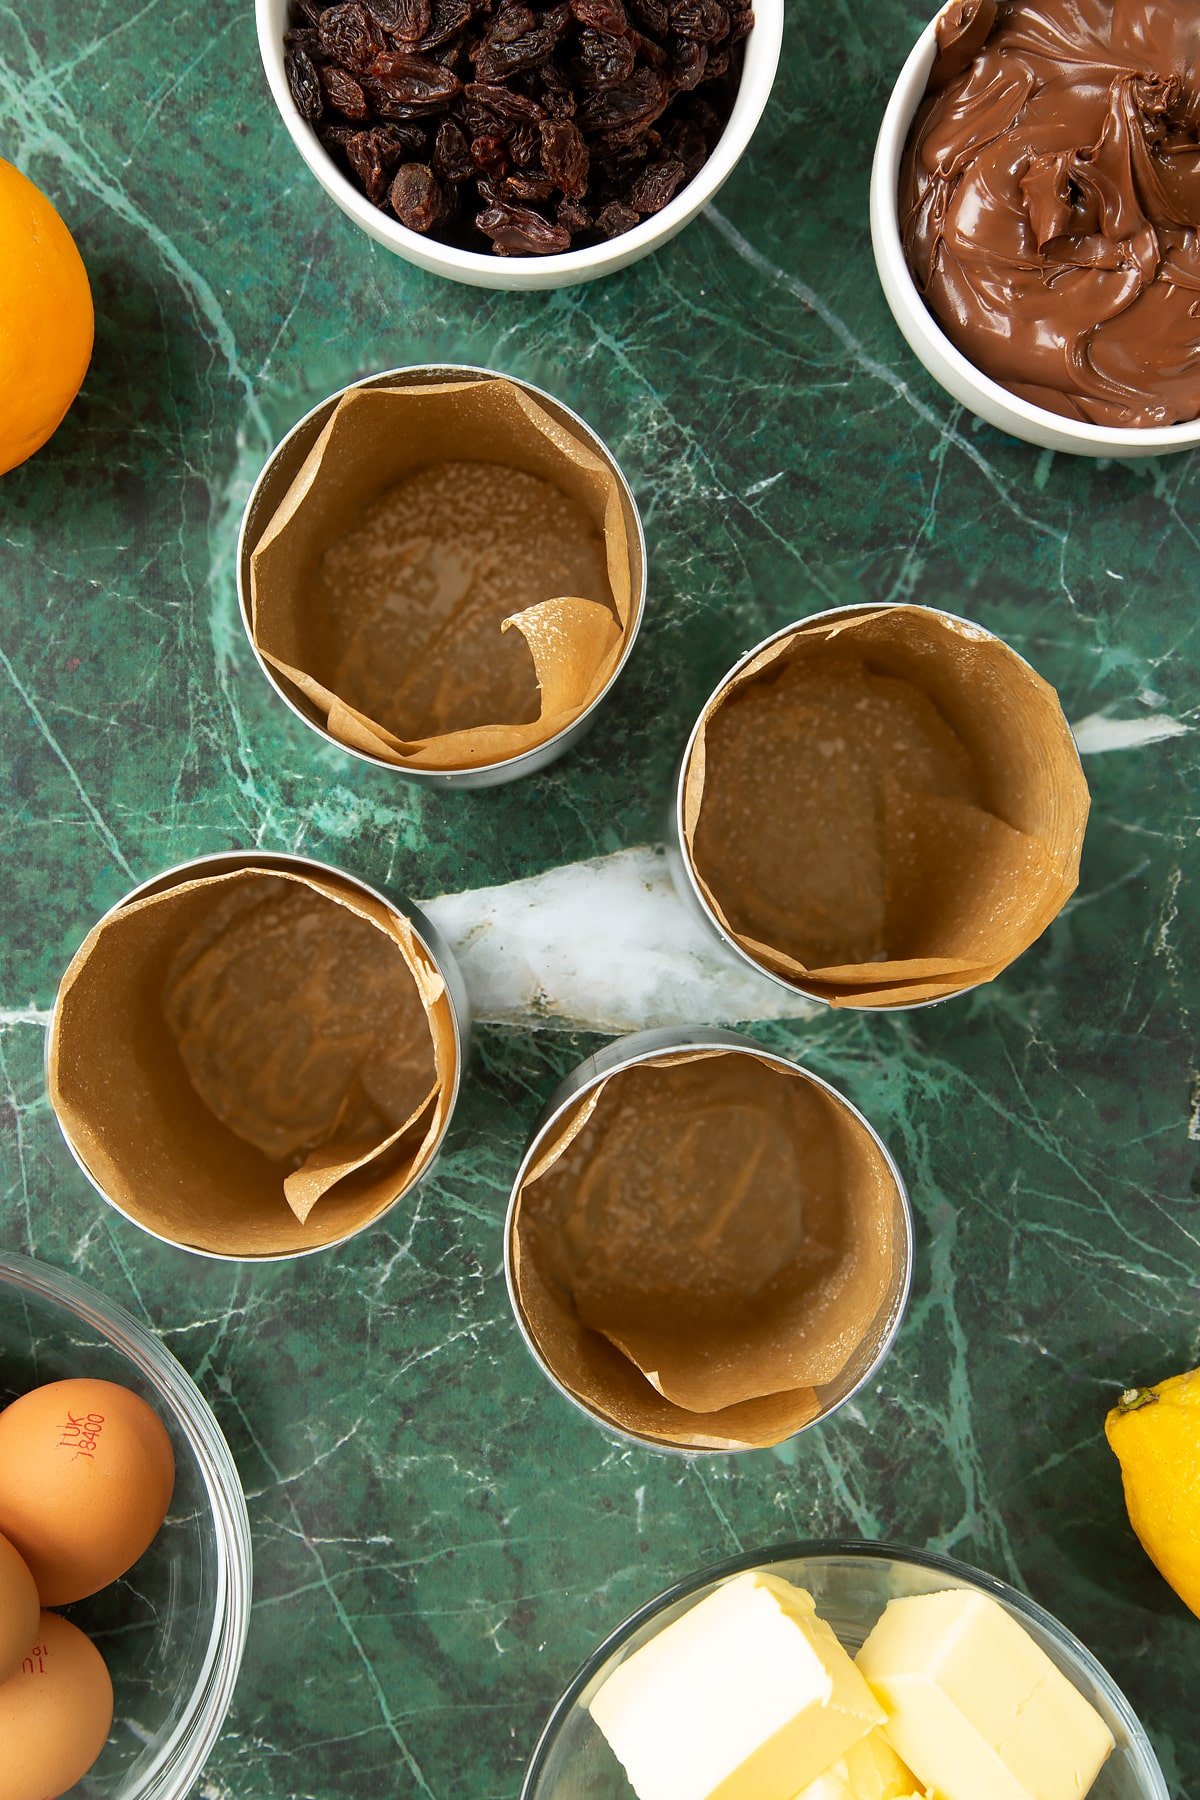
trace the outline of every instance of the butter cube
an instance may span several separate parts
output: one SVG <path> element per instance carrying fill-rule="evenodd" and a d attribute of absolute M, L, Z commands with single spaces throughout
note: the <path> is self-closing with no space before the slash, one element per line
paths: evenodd
<path fill-rule="evenodd" d="M 887 1711 L 887 1735 L 901 1757 L 940 1800 L 1079 1800 L 1088 1793 L 1115 1743 L 1104 1721 L 1009 1612 L 989 1596 L 967 1589 L 892 1600 L 860 1651 L 856 1662 Z"/>
<path fill-rule="evenodd" d="M 798 1795 L 795 1800 L 921 1800 L 918 1782 L 890 1745 L 882 1730 L 871 1732 Z"/>
<path fill-rule="evenodd" d="M 624 1768 L 639 1800 L 790 1800 L 885 1718 L 882 1709 L 829 1626 L 817 1616 L 812 1596 L 777 1577 L 753 1570 L 730 1579 L 665 1628 L 616 1669 L 590 1701 L 590 1713 Z"/>

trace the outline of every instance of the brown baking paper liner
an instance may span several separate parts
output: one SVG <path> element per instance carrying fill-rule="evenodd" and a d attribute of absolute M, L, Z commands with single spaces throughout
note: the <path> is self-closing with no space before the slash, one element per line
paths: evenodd
<path fill-rule="evenodd" d="M 62 979 L 51 1028 L 47 1076 L 52 1104 L 87 1169 L 119 1208 L 158 1235 L 191 1247 L 242 1258 L 293 1253 L 339 1239 L 376 1218 L 428 1166 L 440 1137 L 455 1086 L 457 1042 L 443 977 L 405 919 L 337 876 L 251 868 L 189 880 L 126 904 L 93 927 Z"/>
<path fill-rule="evenodd" d="M 618 668 L 634 610 L 634 564 L 619 481 L 610 466 L 512 382 L 493 380 L 354 389 L 341 398 L 249 559 L 252 639 L 265 659 L 300 691 L 338 742 L 397 766 L 451 770 L 501 762 L 547 741 L 581 715 L 601 693 Z M 581 508 L 602 538 L 609 593 L 598 598 L 562 594 L 514 611 L 499 623 L 492 660 L 506 651 L 499 634 L 514 632 L 524 639 L 533 662 L 528 687 L 537 717 L 503 719 L 424 737 L 402 738 L 334 689 L 332 638 L 350 639 L 357 628 L 354 594 L 344 594 L 344 610 L 331 621 L 335 598 L 327 594 L 316 618 L 308 588 L 324 553 L 356 527 L 369 503 L 421 469 L 466 462 L 498 465 L 541 479 Z M 434 678 L 442 697 L 470 689 L 470 677 L 457 666 L 453 615 L 448 622 Z M 487 637 L 474 650 L 487 660 Z M 400 642 L 398 664 L 409 647 Z M 423 654 L 439 654 L 436 641 Z"/>
<path fill-rule="evenodd" d="M 1076 886 L 1090 796 L 1056 692 L 1002 642 L 979 628 L 925 608 L 898 606 L 804 625 L 768 647 L 717 694 L 704 713 L 684 775 L 683 835 L 697 883 L 720 923 L 762 966 L 833 1005 L 898 1006 L 944 997 L 992 979 L 1042 934 Z"/>
<path fill-rule="evenodd" d="M 606 1077 L 557 1122 L 520 1186 L 510 1225 L 514 1281 L 522 1316 L 542 1356 L 559 1381 L 590 1410 L 620 1428 L 660 1443 L 721 1449 L 760 1447 L 780 1442 L 825 1411 L 821 1389 L 871 1366 L 893 1312 L 901 1257 L 902 1203 L 893 1173 L 871 1134 L 846 1106 L 804 1075 L 752 1054 L 706 1049 L 646 1060 Z"/>

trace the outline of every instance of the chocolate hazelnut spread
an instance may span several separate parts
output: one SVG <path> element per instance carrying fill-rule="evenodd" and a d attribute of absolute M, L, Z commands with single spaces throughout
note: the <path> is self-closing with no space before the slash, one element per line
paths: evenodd
<path fill-rule="evenodd" d="M 1160 427 L 1200 417 L 1200 7 L 1195 0 L 955 0 L 937 22 L 937 57 L 901 163 L 899 197 L 901 232 L 910 269 L 934 317 L 975 365 L 1018 396 L 1057 413 L 1108 427 Z"/>

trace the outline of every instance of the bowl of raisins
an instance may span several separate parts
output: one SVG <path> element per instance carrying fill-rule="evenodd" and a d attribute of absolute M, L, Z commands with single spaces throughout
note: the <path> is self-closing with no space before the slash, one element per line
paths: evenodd
<path fill-rule="evenodd" d="M 376 241 L 425 269 L 471 285 L 495 288 L 547 288 L 587 281 L 629 265 L 676 235 L 712 198 L 745 151 L 769 98 L 780 54 L 784 0 L 420 0 L 255 0 L 260 49 L 272 95 L 299 153 L 332 200 Z"/>

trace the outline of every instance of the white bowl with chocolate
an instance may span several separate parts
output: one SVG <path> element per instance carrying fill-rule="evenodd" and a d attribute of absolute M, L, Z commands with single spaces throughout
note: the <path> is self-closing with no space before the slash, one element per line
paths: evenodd
<path fill-rule="evenodd" d="M 677 889 L 732 952 L 788 989 L 837 1007 L 896 1010 L 950 998 L 994 979 L 1050 925 L 1076 887 L 1089 798 L 1077 751 L 1055 690 L 1012 649 L 978 624 L 924 606 L 838 608 L 785 627 L 751 651 L 723 678 L 701 710 L 682 757 L 669 827 L 668 858 Z"/>
<path fill-rule="evenodd" d="M 242 619 L 259 667 L 293 712 L 328 741 L 370 763 L 434 785 L 483 788 L 536 772 L 580 740 L 623 670 L 640 629 L 646 593 L 646 551 L 640 516 L 630 486 L 608 447 L 574 411 L 530 384 L 468 365 L 421 365 L 380 374 L 335 392 L 299 421 L 269 457 L 246 505 L 237 550 L 237 582 Z"/>
<path fill-rule="evenodd" d="M 293 143 L 316 180 L 346 215 L 378 243 L 424 269 L 468 285 L 499 289 L 546 289 L 590 281 L 631 264 L 668 242 L 700 212 L 729 177 L 750 142 L 772 90 L 782 42 L 784 0 L 759 0 L 747 35 L 723 43 L 708 19 L 738 12 L 713 0 L 689 0 L 689 21 L 678 35 L 663 0 L 642 0 L 639 15 L 627 19 L 621 0 L 593 0 L 581 9 L 561 7 L 573 53 L 608 59 L 602 87 L 555 110 L 529 93 L 530 62 L 520 53 L 557 9 L 528 10 L 515 0 L 498 9 L 495 46 L 472 43 L 457 57 L 458 75 L 436 72 L 446 53 L 456 0 L 372 0 L 366 30 L 316 32 L 320 5 L 297 8 L 293 0 L 255 0 L 259 48 L 270 91 Z M 594 193 L 588 177 L 603 152 L 606 120 L 596 110 L 606 94 L 616 94 L 613 146 L 628 144 L 641 110 L 660 142 L 626 187 Z M 395 122 L 397 146 L 415 124 L 411 145 L 386 152 L 386 168 L 347 141 L 357 126 L 386 131 Z M 442 84 L 458 108 L 453 151 L 421 141 L 421 128 L 436 117 Z M 495 64 L 515 62 L 516 100 L 496 98 L 497 84 L 509 79 Z M 703 64 L 709 30 L 722 76 L 711 80 Z M 348 143 L 322 142 L 315 129 L 333 119 Z M 345 43 L 348 55 L 333 78 L 323 55 Z M 533 137 L 513 138 L 509 108 L 514 104 Z M 724 125 L 692 106 L 693 95 L 707 101 L 709 93 Z M 476 194 L 473 160 L 487 162 L 486 191 Z M 562 123 L 571 126 L 569 150 L 551 149 Z M 414 84 L 412 105 L 394 96 L 396 82 Z M 659 21 L 662 39 L 645 52 L 651 19 Z M 485 215 L 492 244 L 474 222 Z M 312 55 L 298 78 L 295 57 Z M 470 37 L 472 8 L 460 7 Z M 462 95 L 470 87 L 472 106 L 462 112 Z M 703 120 L 702 142 L 690 128 Z M 471 170 L 464 182 L 456 164 Z"/>
<path fill-rule="evenodd" d="M 247 851 L 197 858 L 142 884 L 101 917 L 82 943 L 60 982 L 47 1041 L 47 1087 L 55 1116 L 76 1161 L 104 1200 L 164 1243 L 222 1259 L 273 1260 L 332 1247 L 373 1224 L 430 1174 L 457 1101 L 467 1050 L 470 1011 L 459 971 L 435 928 L 414 910 L 412 917 L 354 876 L 304 857 Z"/>
<path fill-rule="evenodd" d="M 1190 314 L 1200 274 L 1200 185 L 1186 116 L 1200 85 L 1191 0 L 1131 6 L 1114 26 L 1112 0 L 1012 0 L 993 18 L 994 0 L 953 0 L 921 33 L 894 87 L 879 132 L 871 178 L 870 217 L 876 265 L 888 304 L 911 349 L 953 399 L 1001 430 L 1041 447 L 1097 457 L 1138 458 L 1185 450 L 1200 444 L 1200 321 Z"/>
<path fill-rule="evenodd" d="M 912 1224 L 903 1180 L 876 1132 L 846 1098 L 815 1074 L 728 1030 L 653 1029 L 618 1040 L 579 1065 L 547 1103 L 514 1183 L 505 1230 L 506 1274 L 514 1315 L 530 1353 L 561 1395 L 609 1432 L 658 1449 L 686 1453 L 739 1451 L 776 1445 L 831 1415 L 874 1377 L 888 1353 L 904 1313 L 911 1278 Z"/>

